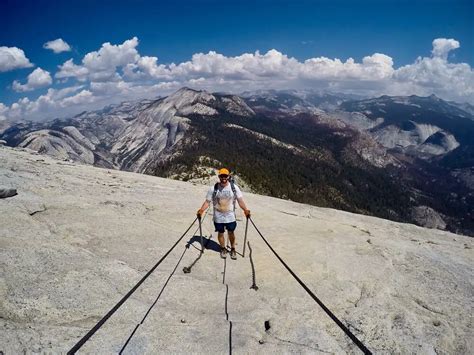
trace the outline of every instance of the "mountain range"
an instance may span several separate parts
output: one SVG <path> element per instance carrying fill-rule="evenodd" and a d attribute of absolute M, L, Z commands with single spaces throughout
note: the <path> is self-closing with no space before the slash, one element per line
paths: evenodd
<path fill-rule="evenodd" d="M 207 181 L 213 178 L 217 167 L 229 166 L 240 184 L 254 192 L 320 206 L 329 207 L 466 234 L 474 236 L 473 208 L 474 168 L 474 117 L 469 107 L 432 96 L 381 97 L 368 99 L 352 96 L 303 90 L 245 92 L 238 96 L 183 88 L 168 97 L 110 105 L 99 111 L 85 112 L 70 118 L 40 122 L 19 122 L 0 129 L 0 139 L 10 146 L 27 148 L 62 159 L 103 167 L 137 172 L 182 180 Z"/>

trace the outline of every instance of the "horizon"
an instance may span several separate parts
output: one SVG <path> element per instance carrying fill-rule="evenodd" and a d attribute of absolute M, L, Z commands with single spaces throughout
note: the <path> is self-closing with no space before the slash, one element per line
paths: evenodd
<path fill-rule="evenodd" d="M 138 98 L 134 100 L 123 100 L 119 102 L 109 104 L 97 109 L 91 110 L 85 110 L 77 113 L 75 116 L 88 112 L 100 111 L 105 108 L 109 106 L 119 106 L 126 103 L 134 103 L 145 100 L 149 100 L 156 101 L 165 98 L 174 94 L 183 89 L 186 89 L 198 92 L 204 92 L 209 93 L 213 95 L 233 95 L 237 96 L 242 97 L 245 92 L 242 92 L 235 94 L 219 91 L 209 91 L 205 89 L 197 89 L 190 87 L 186 86 L 182 86 L 176 90 L 166 95 L 159 96 L 159 95 L 153 98 Z M 378 96 L 362 98 L 360 100 L 376 99 L 384 97 L 389 97 L 393 98 L 400 97 L 409 97 L 428 98 L 432 97 L 440 99 L 449 103 L 454 101 L 443 100 L 434 94 L 426 95 L 408 95 L 404 96 L 390 95 L 385 95 L 383 94 Z M 259 91 L 266 92 L 282 92 L 291 91 L 295 89 L 258 89 L 260 90 L 248 91 L 248 93 L 258 93 Z M 320 93 L 322 94 L 343 95 L 343 93 L 327 91 L 319 92 L 315 89 L 308 88 L 310 89 L 294 90 L 297 91 L 307 91 Z M 51 120 L 57 119 L 61 119 L 61 117 L 56 117 Z M 70 118 L 72 116 L 68 116 L 64 119 Z"/>
<path fill-rule="evenodd" d="M 8 0 L 0 4 L 0 18 L 7 28 L 0 35 L 0 120 L 46 120 L 98 109 L 119 102 L 166 96 L 182 87 L 235 94 L 262 89 L 267 90 L 308 89 L 367 97 L 416 95 L 425 97 L 433 94 L 444 100 L 474 104 L 474 66 L 473 2 L 464 0 L 451 1 L 437 0 L 365 2 L 355 4 L 348 1 L 246 2 L 230 5 L 211 0 L 176 3 L 165 1 L 110 2 L 74 1 L 64 3 L 57 1 L 27 1 L 20 3 Z M 88 21 L 86 27 L 83 22 L 84 16 Z"/>

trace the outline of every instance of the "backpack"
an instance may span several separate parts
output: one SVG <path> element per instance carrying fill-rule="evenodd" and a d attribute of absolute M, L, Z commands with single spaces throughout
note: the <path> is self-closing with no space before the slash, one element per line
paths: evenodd
<path fill-rule="evenodd" d="M 229 179 L 230 180 L 228 180 L 231 186 L 232 191 L 234 196 L 233 200 L 233 204 L 234 210 L 235 212 L 235 202 L 237 197 L 236 197 L 237 195 L 235 187 L 235 181 L 233 177 L 231 175 Z M 212 201 L 214 202 L 216 198 L 217 192 L 218 194 L 218 189 L 219 183 L 215 183 L 214 188 L 213 196 L 212 197 Z"/>

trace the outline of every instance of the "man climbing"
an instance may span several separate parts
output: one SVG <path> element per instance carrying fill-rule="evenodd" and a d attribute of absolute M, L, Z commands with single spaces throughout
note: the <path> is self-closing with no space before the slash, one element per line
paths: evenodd
<path fill-rule="evenodd" d="M 235 248 L 235 236 L 234 232 L 237 226 L 235 212 L 235 202 L 236 200 L 248 219 L 250 216 L 250 210 L 248 210 L 244 201 L 242 193 L 239 187 L 233 182 L 228 169 L 223 168 L 218 171 L 219 182 L 209 189 L 206 196 L 206 199 L 197 213 L 198 217 L 202 216 L 204 212 L 209 206 L 211 201 L 213 204 L 213 218 L 216 232 L 218 232 L 218 239 L 221 249 L 220 256 L 226 259 L 227 252 L 224 235 L 226 229 L 231 246 L 230 257 L 235 260 L 237 256 Z"/>

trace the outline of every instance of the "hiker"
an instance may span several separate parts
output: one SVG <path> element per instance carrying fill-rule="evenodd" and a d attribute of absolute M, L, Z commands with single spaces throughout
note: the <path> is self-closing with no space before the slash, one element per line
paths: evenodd
<path fill-rule="evenodd" d="M 205 201 L 197 212 L 198 217 L 202 216 L 204 212 L 209 206 L 211 201 L 213 204 L 213 216 L 215 231 L 218 232 L 218 240 L 221 248 L 220 255 L 222 258 L 226 258 L 227 252 L 224 235 L 226 229 L 231 246 L 230 256 L 234 261 L 237 257 L 235 247 L 235 236 L 234 232 L 237 226 L 235 212 L 235 202 L 236 200 L 248 219 L 250 216 L 250 211 L 245 204 L 241 190 L 234 182 L 228 169 L 223 168 L 218 171 L 219 182 L 208 190 Z"/>

